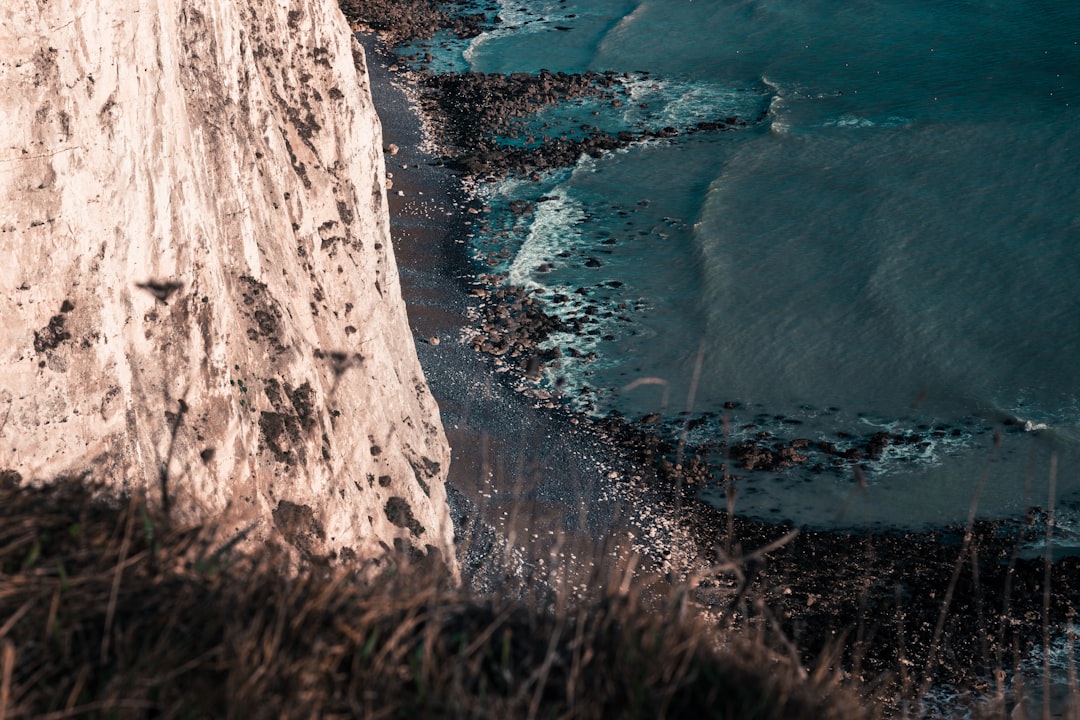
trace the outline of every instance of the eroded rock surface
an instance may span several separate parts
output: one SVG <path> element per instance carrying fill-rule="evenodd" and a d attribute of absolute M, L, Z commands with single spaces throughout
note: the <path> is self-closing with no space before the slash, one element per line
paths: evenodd
<path fill-rule="evenodd" d="M 88 475 L 126 489 L 147 488 L 151 498 L 161 499 L 163 467 L 168 500 L 177 513 L 221 519 L 232 532 L 256 523 L 253 538 L 276 540 L 311 559 L 372 558 L 395 546 L 413 555 L 438 553 L 452 563 L 452 533 L 443 486 L 449 453 L 437 411 L 416 358 L 389 238 L 380 124 L 371 102 L 362 53 L 333 0 L 108 0 L 16 0 L 0 9 L 0 259 L 0 471 L 25 481 Z"/>

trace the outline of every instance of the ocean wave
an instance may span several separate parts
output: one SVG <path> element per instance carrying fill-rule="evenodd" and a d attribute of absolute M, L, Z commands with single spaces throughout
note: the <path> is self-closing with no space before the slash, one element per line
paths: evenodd
<path fill-rule="evenodd" d="M 927 467 L 940 465 L 953 455 L 971 450 L 975 445 L 977 434 L 969 428 L 954 428 L 953 433 L 941 429 L 929 432 L 917 430 L 908 423 L 899 421 L 877 422 L 862 417 L 859 422 L 874 432 L 884 432 L 897 436 L 913 433 L 921 438 L 920 442 L 890 445 L 885 447 L 879 457 L 868 460 L 864 463 L 869 471 L 876 477 L 883 478 L 897 471 L 907 471 L 912 467 Z"/>
<path fill-rule="evenodd" d="M 1032 388 L 1024 388 L 1013 403 L 1004 403 L 1000 412 L 1006 423 L 1020 427 L 1025 432 L 1068 443 L 1080 443 L 1080 401 L 1074 397 L 1049 396 L 1045 393 Z"/>
<path fill-rule="evenodd" d="M 766 114 L 769 121 L 770 131 L 781 135 L 787 134 L 790 130 L 790 124 L 783 115 L 787 104 L 787 96 L 779 84 L 762 75 L 761 79 L 768 91 L 770 98 Z"/>
<path fill-rule="evenodd" d="M 1048 541 L 1051 556 L 1056 559 L 1080 554 L 1080 512 L 1074 507 L 1057 507 L 1054 512 L 1053 526 L 1049 526 L 1048 517 L 1044 512 L 1036 512 L 1035 525 L 1031 532 L 1033 539 L 1022 546 L 1020 550 L 1021 557 L 1030 558 L 1044 557 L 1047 553 Z"/>
<path fill-rule="evenodd" d="M 595 172 L 598 161 L 590 156 L 583 156 L 570 172 L 549 178 L 542 202 L 537 202 L 531 218 L 522 221 L 524 239 L 510 261 L 507 271 L 508 282 L 524 288 L 549 301 L 557 295 L 576 298 L 570 302 L 546 304 L 545 311 L 565 321 L 570 321 L 582 312 L 584 299 L 576 289 L 582 286 L 583 278 L 571 267 L 563 267 L 568 262 L 567 253 L 578 253 L 589 248 L 593 240 L 584 237 L 590 209 L 574 190 L 575 181 L 582 176 Z M 599 353 L 602 338 L 618 332 L 618 319 L 599 313 L 591 317 L 590 334 L 577 332 L 555 333 L 545 342 L 544 347 L 574 348 L 558 365 L 545 369 L 548 386 L 555 386 L 558 377 L 570 387 L 584 387 L 595 365 L 617 364 L 621 359 Z M 606 307 L 605 299 L 592 294 L 588 302 Z M 578 408 L 587 412 L 590 408 L 583 405 Z M 534 184 L 532 197 L 537 196 Z"/>
<path fill-rule="evenodd" d="M 501 0 L 500 5 L 499 16 L 502 20 L 501 26 L 506 29 L 497 32 L 540 32 L 545 31 L 557 24 L 565 25 L 573 19 L 574 13 L 567 13 L 567 5 L 556 0 L 530 0 L 527 8 L 522 2 L 513 0 Z"/>
<path fill-rule="evenodd" d="M 463 51 L 462 55 L 471 68 L 475 67 L 476 58 L 483 52 L 483 47 L 497 37 L 496 32 L 489 31 L 480 34 L 471 39 L 469 43 Z"/>
<path fill-rule="evenodd" d="M 771 95 L 767 116 L 771 122 L 771 129 L 778 134 L 789 134 L 795 125 L 801 128 L 824 127 L 850 129 L 885 128 L 897 128 L 909 126 L 914 122 L 913 118 L 894 113 L 883 115 L 869 115 L 848 111 L 830 115 L 843 96 L 835 92 L 823 92 L 796 84 L 783 84 L 771 78 L 763 76 L 762 81 Z"/>
<path fill-rule="evenodd" d="M 506 58 L 491 57 L 503 54 L 507 47 L 520 49 L 536 42 L 527 38 L 542 33 L 574 30 L 569 44 L 558 45 L 564 41 L 555 36 L 548 47 L 547 62 L 560 64 L 559 55 L 570 55 L 574 60 L 568 65 L 561 63 L 564 70 L 581 71 L 599 56 L 601 45 L 609 35 L 623 25 L 639 9 L 637 4 L 628 14 L 625 9 L 626 0 L 615 0 L 590 4 L 574 4 L 550 0 L 531 0 L 527 3 L 501 0 L 497 14 L 500 20 L 494 27 L 473 39 L 465 55 L 474 66 L 505 65 Z M 518 40 L 505 47 L 493 48 L 493 41 L 507 39 L 517 34 Z M 536 70 L 540 67 L 522 67 L 521 70 Z"/>
<path fill-rule="evenodd" d="M 683 246 L 675 240 L 683 226 L 681 219 L 658 215 L 651 209 L 658 190 L 648 171 L 655 170 L 655 153 L 663 153 L 666 148 L 645 144 L 627 147 L 598 159 L 583 155 L 573 169 L 547 174 L 537 180 L 513 179 L 481 186 L 482 201 L 490 207 L 482 234 L 472 240 L 473 255 L 485 272 L 493 272 L 545 302 L 544 311 L 564 321 L 574 332 L 551 336 L 543 348 L 560 347 L 563 359 L 546 367 L 548 385 L 571 388 L 568 401 L 587 413 L 616 393 L 620 382 L 594 382 L 598 378 L 620 378 L 629 355 L 640 354 L 640 346 L 654 343 L 654 308 L 648 304 L 649 287 L 638 286 L 637 280 L 653 278 L 654 264 L 680 268 L 683 263 L 666 261 Z M 618 199 L 606 196 L 609 182 L 616 184 L 626 192 Z M 681 271 L 668 270 L 689 285 Z M 625 168 L 624 163 L 643 169 L 639 172 Z M 650 260 L 641 261 L 643 251 L 649 252 Z"/>
<path fill-rule="evenodd" d="M 537 22 L 538 13 L 543 10 L 533 11 L 523 6 L 521 2 L 509 2 L 505 0 L 501 0 L 497 14 L 502 22 L 490 29 L 486 30 L 470 40 L 462 54 L 472 69 L 475 69 L 487 46 L 504 38 L 510 37 L 517 33 L 532 33 L 545 29 L 541 23 Z M 529 3 L 534 6 L 538 3 Z"/>
<path fill-rule="evenodd" d="M 680 128 L 691 127 L 701 122 L 715 122 L 737 117 L 750 122 L 760 114 L 763 102 L 762 89 L 744 89 L 713 82 L 696 80 L 658 79 L 642 76 L 632 82 L 630 88 L 630 101 L 623 109 L 623 119 L 628 124 L 640 128 L 658 129 L 668 126 Z"/>
<path fill-rule="evenodd" d="M 512 41 L 511 46 L 522 44 L 522 38 L 554 30 L 566 30 L 579 26 L 586 13 L 556 0 L 532 0 L 526 3 L 501 0 L 497 14 L 500 22 L 469 41 L 462 54 L 473 71 L 491 66 L 504 67 L 507 59 L 500 57 L 505 49 L 494 47 L 499 43 L 517 36 L 518 40 Z M 540 68 L 519 68 L 523 70 L 534 70 Z M 478 6 L 477 10 L 486 9 Z"/>
<path fill-rule="evenodd" d="M 546 107 L 523 121 L 517 128 L 518 135 L 538 137 L 546 135 L 575 139 L 596 131 L 612 134 L 627 131 L 634 133 L 655 132 L 671 127 L 684 132 L 693 130 L 702 123 L 725 125 L 736 119 L 742 122 L 752 123 L 762 116 L 766 95 L 762 88 L 740 88 L 709 81 L 654 78 L 648 75 L 640 74 L 623 78 L 625 98 L 615 102 L 609 97 L 588 97 Z"/>
<path fill-rule="evenodd" d="M 642 0 L 636 3 L 631 11 L 624 14 L 612 23 L 610 27 L 603 34 L 597 44 L 597 50 L 598 54 L 602 52 L 603 48 L 609 43 L 620 44 L 619 38 L 624 34 L 643 17 L 646 10 L 646 3 Z"/>
<path fill-rule="evenodd" d="M 558 188 L 548 194 L 548 200 L 538 204 L 526 237 L 509 267 L 508 278 L 512 284 L 532 289 L 555 290 L 537 280 L 538 268 L 555 260 L 558 253 L 576 245 L 581 233 L 580 226 L 586 217 L 583 204 L 572 198 L 564 188 Z"/>
<path fill-rule="evenodd" d="M 846 113 L 838 117 L 825 120 L 822 124 L 825 127 L 860 128 L 869 128 L 880 127 L 889 128 L 906 126 L 912 122 L 909 118 L 894 115 L 875 120 L 870 118 L 849 113 Z"/>
<path fill-rule="evenodd" d="M 474 188 L 477 198 L 490 208 L 483 231 L 475 234 L 471 240 L 473 255 L 478 267 L 485 268 L 485 272 L 502 274 L 516 284 L 528 285 L 523 280 L 525 264 L 522 248 L 528 243 L 533 232 L 534 216 L 528 213 L 514 212 L 515 206 L 527 205 L 542 195 L 559 198 L 560 188 L 572 171 L 561 170 L 548 173 L 538 182 L 525 177 L 510 177 L 491 184 L 481 184 Z M 525 254 L 540 252 L 534 236 L 531 246 L 524 250 Z M 541 214 L 551 212 L 541 208 Z"/>

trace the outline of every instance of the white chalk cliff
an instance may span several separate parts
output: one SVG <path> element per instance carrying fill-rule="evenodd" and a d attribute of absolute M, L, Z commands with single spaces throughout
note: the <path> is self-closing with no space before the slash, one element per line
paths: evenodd
<path fill-rule="evenodd" d="M 334 0 L 11 0 L 0 12 L 0 474 L 24 482 L 83 476 L 162 499 L 183 516 L 219 520 L 230 533 L 255 525 L 251 537 L 280 543 L 311 559 L 374 558 L 388 549 L 454 558 L 444 482 L 450 455 L 439 417 L 419 366 L 401 295 L 389 234 L 381 128 L 371 101 L 363 56 Z"/>

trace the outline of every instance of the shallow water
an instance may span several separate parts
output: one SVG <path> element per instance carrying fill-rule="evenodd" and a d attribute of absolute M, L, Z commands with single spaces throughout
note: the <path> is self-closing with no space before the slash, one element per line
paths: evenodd
<path fill-rule="evenodd" d="M 562 336 L 554 342 L 581 352 L 549 370 L 549 384 L 562 377 L 583 409 L 637 416 L 660 411 L 675 422 L 684 409 L 716 414 L 692 439 L 740 439 L 765 430 L 778 437 L 844 442 L 841 432 L 864 437 L 878 430 L 922 433 L 923 443 L 893 448 L 865 467 L 869 488 L 860 492 L 850 463 L 776 475 L 750 473 L 739 481 L 739 508 L 750 514 L 815 526 L 880 524 L 916 527 L 964 521 L 976 495 L 983 516 L 1015 516 L 1030 502 L 1046 506 L 1052 456 L 1057 456 L 1057 504 L 1064 526 L 1079 527 L 1080 471 L 1080 139 L 1080 5 L 1069 1 L 927 3 L 861 0 L 843 4 L 787 0 L 711 1 L 526 0 L 501 5 L 502 26 L 465 44 L 444 44 L 436 66 L 494 72 L 612 70 L 634 74 L 631 103 L 568 105 L 535 120 L 571 134 L 582 121 L 607 129 L 680 128 L 737 115 L 748 123 L 737 131 L 685 134 L 673 142 L 646 142 L 532 181 L 512 180 L 484 187 L 494 230 L 474 239 L 477 255 L 508 249 L 500 270 L 551 300 L 567 318 L 594 304 L 590 335 Z M 516 215 L 507 210 L 510 199 L 541 199 L 534 214 Z M 994 431 L 1003 428 L 1001 448 L 993 450 Z M 1080 544 L 1075 534 L 1065 532 L 1060 542 Z"/>

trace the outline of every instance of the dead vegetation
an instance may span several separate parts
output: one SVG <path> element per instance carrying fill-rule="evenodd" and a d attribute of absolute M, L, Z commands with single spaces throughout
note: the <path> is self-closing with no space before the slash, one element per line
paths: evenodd
<path fill-rule="evenodd" d="M 308 568 L 290 575 L 284 554 L 269 548 L 254 557 L 222 549 L 209 527 L 178 527 L 136 498 L 113 501 L 78 482 L 61 482 L 41 489 L 19 488 L 8 477 L 0 490 L 0 718 L 151 717 L 661 718 L 865 718 L 856 697 L 827 669 L 810 676 L 753 642 L 726 638 L 725 649 L 694 615 L 678 612 L 678 599 L 617 585 L 576 601 L 565 597 L 528 601 L 472 596 L 404 563 L 390 568 L 378 581 L 363 583 L 345 569 Z"/>

